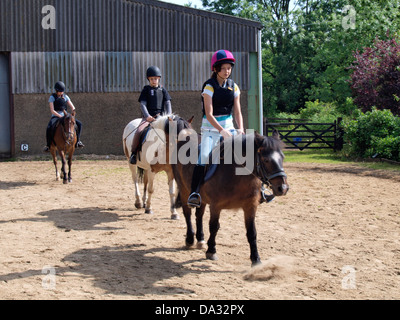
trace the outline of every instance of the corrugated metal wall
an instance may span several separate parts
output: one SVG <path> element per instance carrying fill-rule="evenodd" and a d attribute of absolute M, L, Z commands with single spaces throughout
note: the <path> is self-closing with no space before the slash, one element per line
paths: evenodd
<path fill-rule="evenodd" d="M 152 0 L 0 0 L 0 51 L 19 52 L 64 52 L 68 51 L 163 52 L 208 52 L 223 48 L 238 52 L 257 52 L 257 30 L 261 28 L 261 24 L 253 21 L 170 4 Z M 42 19 L 48 15 L 41 10 L 47 5 L 55 7 L 56 30 L 50 29 L 46 30 L 42 28 Z"/>
<path fill-rule="evenodd" d="M 210 62 L 213 52 L 169 52 L 165 53 L 159 52 L 12 52 L 11 56 L 12 84 L 12 93 L 16 94 L 35 93 L 49 93 L 53 91 L 55 81 L 61 80 L 66 83 L 68 92 L 129 92 L 140 91 L 147 82 L 145 76 L 147 67 L 154 65 L 159 66 L 163 74 L 162 83 L 169 91 L 199 91 L 202 85 L 210 76 Z M 247 90 L 249 86 L 249 55 L 245 52 L 233 52 L 237 62 L 232 74 L 233 78 L 242 90 Z"/>
<path fill-rule="evenodd" d="M 0 51 L 11 52 L 12 93 L 50 93 L 55 81 L 62 80 L 67 84 L 69 92 L 125 92 L 140 91 L 146 82 L 144 74 L 149 65 L 158 65 L 163 73 L 162 83 L 171 91 L 182 91 L 199 90 L 204 81 L 210 77 L 209 65 L 212 53 L 216 50 L 223 48 L 234 52 L 238 62 L 232 76 L 244 91 L 248 89 L 248 53 L 257 51 L 257 32 L 261 25 L 256 22 L 152 0 L 0 0 Z M 55 7 L 56 30 L 42 28 L 42 21 L 49 13 L 41 10 L 48 5 Z"/>

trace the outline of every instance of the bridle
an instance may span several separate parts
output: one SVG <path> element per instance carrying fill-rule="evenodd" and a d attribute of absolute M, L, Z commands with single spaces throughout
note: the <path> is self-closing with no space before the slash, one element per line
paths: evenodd
<path fill-rule="evenodd" d="M 68 128 L 65 127 L 65 120 L 67 116 L 66 115 L 64 121 L 62 121 L 62 125 L 64 129 L 63 132 L 64 138 L 66 142 L 69 146 L 74 139 L 75 135 L 75 124 L 71 133 L 70 131 L 70 126 L 69 124 Z M 72 114 L 71 117 L 70 115 L 71 119 L 72 119 Z M 69 129 L 67 130 L 65 129 Z"/>
<path fill-rule="evenodd" d="M 263 182 L 264 185 L 271 186 L 270 180 L 271 180 L 278 177 L 286 178 L 287 176 L 284 170 L 281 168 L 270 175 L 268 171 L 267 171 L 262 163 L 261 156 L 260 152 L 257 152 L 256 159 L 256 173 L 257 177 Z"/>

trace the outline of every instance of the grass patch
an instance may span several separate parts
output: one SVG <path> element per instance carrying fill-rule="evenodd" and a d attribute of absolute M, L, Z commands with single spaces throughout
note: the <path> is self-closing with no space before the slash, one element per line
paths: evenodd
<path fill-rule="evenodd" d="M 296 150 L 284 150 L 285 158 L 285 162 L 289 162 L 312 163 L 330 163 L 334 164 L 346 162 L 351 162 L 339 153 L 328 150 L 317 150 L 309 149 L 304 151 Z"/>
<path fill-rule="evenodd" d="M 285 162 L 308 163 L 314 163 L 337 164 L 349 164 L 356 165 L 367 168 L 379 170 L 388 170 L 400 172 L 400 165 L 381 162 L 378 160 L 374 161 L 366 160 L 357 160 L 348 158 L 344 153 L 331 151 L 332 150 L 317 150 L 309 149 L 304 151 L 296 150 L 284 150 L 285 158 Z"/>

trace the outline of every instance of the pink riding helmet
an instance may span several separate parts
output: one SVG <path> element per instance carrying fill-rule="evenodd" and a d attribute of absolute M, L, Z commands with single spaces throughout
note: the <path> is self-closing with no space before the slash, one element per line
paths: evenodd
<path fill-rule="evenodd" d="M 211 61 L 211 71 L 214 71 L 214 67 L 224 63 L 228 63 L 232 64 L 233 67 L 235 63 L 235 59 L 233 55 L 230 51 L 226 50 L 217 50 L 213 55 Z"/>

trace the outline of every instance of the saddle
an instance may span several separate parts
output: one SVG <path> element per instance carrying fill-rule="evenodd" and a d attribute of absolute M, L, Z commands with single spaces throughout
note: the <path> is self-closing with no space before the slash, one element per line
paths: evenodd
<path fill-rule="evenodd" d="M 51 124 L 49 130 L 49 137 L 51 138 L 51 142 L 54 143 L 54 136 L 57 128 L 61 123 L 61 119 L 64 119 L 62 118 L 58 118 L 54 120 Z"/>
<path fill-rule="evenodd" d="M 139 141 L 137 147 L 136 153 L 139 160 L 140 160 L 141 150 L 142 152 L 142 147 L 146 140 L 148 134 L 151 128 L 151 127 L 149 124 L 141 133 L 140 131 Z"/>
<path fill-rule="evenodd" d="M 138 147 L 138 151 L 141 151 L 142 149 L 142 147 L 146 140 L 148 133 L 151 128 L 151 127 L 149 124 L 140 134 Z"/>
<path fill-rule="evenodd" d="M 204 178 L 204 182 L 210 180 L 215 173 L 219 165 L 224 163 L 225 157 L 225 143 L 222 137 L 221 136 L 220 141 L 220 142 L 216 147 L 212 149 L 209 155 L 209 164 L 206 165 L 205 170 Z M 219 148 L 219 154 L 218 152 L 214 154 L 213 155 L 213 151 L 218 148 Z M 199 151 L 200 153 L 201 144 L 199 146 Z"/>
<path fill-rule="evenodd" d="M 62 118 L 57 118 L 51 126 L 50 130 L 51 134 L 54 140 L 54 136 L 55 132 L 59 125 L 63 125 L 63 121 L 64 117 L 60 117 Z M 77 132 L 78 128 L 77 124 L 75 123 L 74 127 L 76 132 Z"/>
<path fill-rule="evenodd" d="M 213 155 L 213 150 L 212 149 L 210 153 L 209 156 L 209 163 L 205 165 L 204 179 L 203 182 L 206 182 L 212 178 L 216 171 L 219 165 L 217 157 L 217 155 L 216 154 L 213 159 Z M 199 144 L 198 149 L 199 154 L 201 149 L 201 144 Z M 219 158 L 222 159 L 222 153 Z"/>

